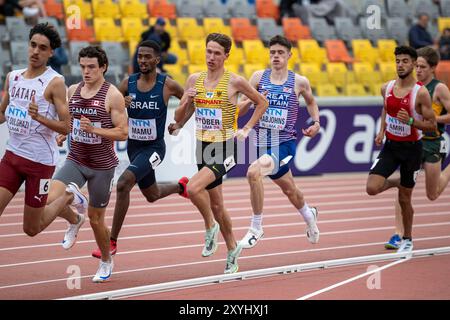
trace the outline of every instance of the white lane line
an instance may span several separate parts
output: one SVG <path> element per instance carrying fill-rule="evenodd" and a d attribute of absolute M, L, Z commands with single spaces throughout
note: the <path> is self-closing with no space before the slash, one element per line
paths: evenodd
<path fill-rule="evenodd" d="M 332 290 L 367 276 L 381 271 L 407 261 L 411 259 L 409 258 L 405 258 L 393 262 L 386 265 L 382 267 L 377 268 L 370 271 L 365 272 L 359 275 L 343 281 L 322 289 L 306 295 L 299 298 L 295 300 L 306 300 L 313 297 Z"/>
<path fill-rule="evenodd" d="M 331 250 L 343 250 L 351 248 L 365 247 L 378 246 L 383 244 L 386 242 L 375 242 L 371 243 L 366 243 L 353 245 L 330 247 L 326 248 L 302 250 L 285 252 L 279 252 L 259 255 L 247 256 L 243 256 L 239 257 L 239 260 L 248 259 L 255 259 L 286 255 L 290 255 L 311 252 L 317 252 Z M 173 268 L 216 263 L 224 263 L 224 259 L 216 259 L 214 260 L 203 260 L 194 262 L 148 267 L 136 269 L 131 269 L 113 272 L 113 276 L 119 274 L 123 274 L 155 270 Z M 67 278 L 61 278 L 57 279 L 53 279 L 31 282 L 10 285 L 0 286 L 0 290 L 35 285 L 58 282 L 67 281 Z M 413 240 L 416 242 L 437 240 L 450 238 L 450 236 L 444 236 L 440 237 L 417 238 Z M 79 279 L 90 278 L 94 276 L 94 274 L 83 276 L 77 278 L 70 278 L 73 279 Z"/>

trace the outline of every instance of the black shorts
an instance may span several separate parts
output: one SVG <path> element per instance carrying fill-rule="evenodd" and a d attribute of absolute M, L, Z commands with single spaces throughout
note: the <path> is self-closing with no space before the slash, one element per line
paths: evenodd
<path fill-rule="evenodd" d="M 373 164 L 369 174 L 376 174 L 388 178 L 400 165 L 400 185 L 406 188 L 413 188 L 415 185 L 417 175 L 421 168 L 422 152 L 422 141 L 408 142 L 399 142 L 390 140 L 386 140 L 386 142 L 378 157 Z"/>
<path fill-rule="evenodd" d="M 210 190 L 222 184 L 222 177 L 236 165 L 237 144 L 234 139 L 230 139 L 223 142 L 204 142 L 197 140 L 196 149 L 196 155 L 198 171 L 205 167 L 209 169 L 214 173 L 216 180 L 207 186 L 206 189 Z"/>

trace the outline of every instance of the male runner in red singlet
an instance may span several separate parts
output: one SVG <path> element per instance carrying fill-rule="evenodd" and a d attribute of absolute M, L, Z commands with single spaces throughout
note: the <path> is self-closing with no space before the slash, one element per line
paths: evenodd
<path fill-rule="evenodd" d="M 384 191 L 390 186 L 387 179 L 400 166 L 399 204 L 401 208 L 404 227 L 404 234 L 398 252 L 409 252 L 413 250 L 412 236 L 413 210 L 411 196 L 421 164 L 422 148 L 422 130 L 427 131 L 436 130 L 436 119 L 431 106 L 431 98 L 426 88 L 417 83 L 413 73 L 417 58 L 417 53 L 415 49 L 405 46 L 400 46 L 395 49 L 396 62 L 398 78 L 387 83 L 382 88 L 382 95 L 384 99 L 384 107 L 382 111 L 382 118 L 380 131 L 376 138 L 376 142 L 379 146 L 386 134 L 386 141 L 378 157 L 371 168 L 367 183 L 366 190 L 369 195 L 375 195 Z"/>
<path fill-rule="evenodd" d="M 113 267 L 113 261 L 110 254 L 109 245 L 110 234 L 104 220 L 106 210 L 112 189 L 115 169 L 118 163 L 118 159 L 113 148 L 113 142 L 127 139 L 128 129 L 124 98 L 116 87 L 105 80 L 104 75 L 108 67 L 108 61 L 105 51 L 99 47 L 89 46 L 79 51 L 79 63 L 82 70 L 83 81 L 70 87 L 68 92 L 69 100 L 69 108 L 72 118 L 70 140 L 70 151 L 63 166 L 55 175 L 52 182 L 50 199 L 59 194 L 67 188 L 75 193 L 84 207 L 77 214 L 70 210 L 66 210 L 63 216 L 72 223 L 67 230 L 62 245 L 66 250 L 74 245 L 78 231 L 85 219 L 84 212 L 88 202 L 79 189 L 87 182 L 89 197 L 88 216 L 98 245 L 102 253 L 99 268 L 93 280 L 95 282 L 103 282 L 110 278 Z M 64 139 L 60 136 L 59 143 Z"/>
<path fill-rule="evenodd" d="M 50 183 L 50 179 L 53 174 L 59 153 L 56 142 L 56 133 L 67 134 L 70 127 L 70 115 L 67 105 L 66 88 L 64 82 L 64 78 L 51 68 L 47 66 L 47 62 L 53 54 L 54 49 L 60 47 L 61 41 L 58 33 L 53 27 L 47 24 L 38 24 L 30 30 L 28 55 L 29 59 L 27 69 L 13 70 L 7 75 L 5 83 L 5 96 L 0 105 L 0 124 L 6 122 L 9 130 L 9 138 L 4 156 L 0 164 L 0 216 L 25 180 L 25 197 L 23 227 L 24 232 L 31 237 L 41 233 L 69 204 L 76 204 L 77 199 L 71 190 L 61 192 L 53 203 L 46 206 Z"/>

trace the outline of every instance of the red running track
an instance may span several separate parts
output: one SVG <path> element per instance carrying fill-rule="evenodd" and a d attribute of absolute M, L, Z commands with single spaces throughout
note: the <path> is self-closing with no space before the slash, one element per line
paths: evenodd
<path fill-rule="evenodd" d="M 100 284 L 90 282 L 98 266 L 98 260 L 91 257 L 91 252 L 96 246 L 89 223 L 85 224 L 79 234 L 77 244 L 67 252 L 60 245 L 67 223 L 59 218 L 37 237 L 29 238 L 22 232 L 22 218 L 23 194 L 17 195 L 0 219 L 0 299 L 53 299 L 222 274 L 225 266 L 226 248 L 221 239 L 219 249 L 212 257 L 202 258 L 200 253 L 203 245 L 204 227 L 200 214 L 188 200 L 175 195 L 151 204 L 145 202 L 138 189 L 134 189 L 130 208 L 120 236 L 113 275 L 109 282 Z M 310 244 L 305 237 L 305 224 L 275 184 L 265 179 L 265 202 L 263 223 L 266 237 L 252 249 L 244 250 L 239 260 L 240 271 L 244 271 L 335 259 L 387 253 L 383 245 L 393 232 L 394 214 L 394 190 L 371 198 L 365 194 L 366 174 L 339 174 L 316 177 L 296 177 L 296 183 L 304 193 L 307 203 L 319 208 L 320 243 L 315 245 Z M 431 257 L 415 258 L 388 267 L 381 272 L 375 289 L 367 285 L 369 277 L 346 281 L 367 271 L 369 264 L 334 268 L 230 282 L 131 297 L 133 299 L 294 299 L 302 298 L 317 299 L 450 299 L 450 254 Z M 450 246 L 450 195 L 446 192 L 435 202 L 426 199 L 423 178 L 419 178 L 413 197 L 415 216 L 413 233 L 415 250 Z M 235 235 L 238 240 L 245 234 L 250 222 L 251 210 L 248 185 L 244 179 L 229 179 L 224 184 L 225 204 L 232 218 Z M 114 193 L 107 211 L 107 224 L 111 225 L 115 197 Z M 75 271 L 79 270 L 81 275 L 80 288 L 73 288 Z M 376 267 L 383 267 L 393 262 L 381 262 Z"/>

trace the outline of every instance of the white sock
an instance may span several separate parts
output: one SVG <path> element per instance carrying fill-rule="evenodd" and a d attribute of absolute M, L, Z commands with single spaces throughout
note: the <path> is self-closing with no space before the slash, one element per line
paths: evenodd
<path fill-rule="evenodd" d="M 262 228 L 262 213 L 257 215 L 255 214 L 253 214 L 251 222 L 251 228 L 258 230 L 261 230 Z"/>
<path fill-rule="evenodd" d="M 305 221 L 308 225 L 312 222 L 314 221 L 314 216 L 310 208 L 307 204 L 306 201 L 303 207 L 304 208 L 299 209 L 299 212 L 303 217 Z"/>

